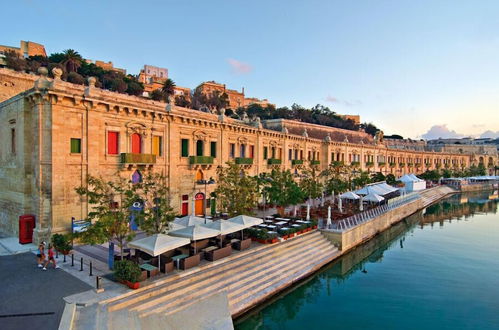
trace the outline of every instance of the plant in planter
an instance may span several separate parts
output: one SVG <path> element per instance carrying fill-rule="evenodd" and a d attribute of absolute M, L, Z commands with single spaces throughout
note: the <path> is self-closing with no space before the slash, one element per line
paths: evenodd
<path fill-rule="evenodd" d="M 266 242 L 272 244 L 278 242 L 278 238 L 277 233 L 275 234 L 268 234 L 267 232 L 267 237 Z"/>
<path fill-rule="evenodd" d="M 114 267 L 114 277 L 121 282 L 124 282 L 128 286 L 133 289 L 138 289 L 140 285 L 139 280 L 141 276 L 141 271 L 139 266 L 135 263 L 129 260 L 121 260 L 115 262 Z"/>
<path fill-rule="evenodd" d="M 69 253 L 72 249 L 72 245 L 70 244 L 70 240 L 68 236 L 69 235 L 55 234 L 52 237 L 52 243 L 55 249 L 64 255 L 68 255 Z"/>

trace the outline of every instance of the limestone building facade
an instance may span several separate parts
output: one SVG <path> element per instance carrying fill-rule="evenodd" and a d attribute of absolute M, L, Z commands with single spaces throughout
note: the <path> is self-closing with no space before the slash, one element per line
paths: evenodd
<path fill-rule="evenodd" d="M 368 134 L 280 119 L 261 123 L 258 119 L 235 120 L 224 115 L 223 110 L 217 115 L 103 90 L 95 87 L 95 80 L 89 79 L 89 86 L 76 85 L 62 81 L 59 72 L 54 72 L 55 79 L 48 79 L 46 70 L 41 69 L 42 76 L 35 82 L 33 87 L 0 103 L 0 175 L 0 231 L 15 235 L 18 229 L 18 217 L 23 214 L 34 214 L 36 218 L 35 239 L 45 239 L 51 233 L 70 230 L 71 218 L 84 219 L 88 211 L 87 204 L 75 193 L 75 188 L 84 184 L 88 175 L 110 178 L 119 175 L 133 178 L 150 171 L 164 174 L 168 179 L 174 209 L 180 214 L 204 214 L 204 186 L 196 183 L 201 179 L 216 178 L 216 168 L 231 160 L 245 168 L 251 176 L 277 168 L 289 169 L 298 173 L 307 162 L 324 170 L 332 161 L 342 161 L 361 170 L 378 171 L 400 175 L 443 167 L 468 167 L 471 163 L 470 155 L 452 153 L 389 149 L 379 137 L 373 138 Z M 207 197 L 215 188 L 215 184 L 208 186 Z"/>

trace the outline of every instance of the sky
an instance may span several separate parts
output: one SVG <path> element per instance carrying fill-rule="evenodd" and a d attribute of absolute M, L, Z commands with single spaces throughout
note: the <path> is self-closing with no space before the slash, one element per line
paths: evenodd
<path fill-rule="evenodd" d="M 362 122 L 372 122 L 387 134 L 397 134 L 411 138 L 429 138 L 469 136 L 499 136 L 499 0 L 459 1 L 394 0 L 318 1 L 272 0 L 232 1 L 204 0 L 164 1 L 81 1 L 1 0 L 6 2 L 12 15 L 2 15 L 2 27 L 0 34 L 0 44 L 17 46 L 20 40 L 29 40 L 44 44 L 48 53 L 59 52 L 69 48 L 75 49 L 86 58 L 109 61 L 135 75 L 145 63 L 166 68 L 177 85 L 193 88 L 203 81 L 213 80 L 226 84 L 228 88 L 241 90 L 243 86 L 247 97 L 267 98 L 278 106 L 290 106 L 294 103 L 309 107 L 322 104 L 341 114 L 360 114 Z"/>

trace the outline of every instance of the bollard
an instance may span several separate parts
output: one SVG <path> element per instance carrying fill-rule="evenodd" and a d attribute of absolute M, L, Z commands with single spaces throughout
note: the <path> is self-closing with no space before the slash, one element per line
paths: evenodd
<path fill-rule="evenodd" d="M 96 289 L 99 290 L 101 289 L 101 278 L 100 276 L 96 276 Z"/>
<path fill-rule="evenodd" d="M 71 259 L 71 266 L 74 267 L 74 254 L 72 254 L 71 257 L 72 261 Z"/>
<path fill-rule="evenodd" d="M 83 271 L 83 257 L 81 257 L 81 260 L 80 271 Z"/>
<path fill-rule="evenodd" d="M 89 276 L 93 276 L 92 272 L 93 268 L 92 265 L 92 261 L 90 261 L 90 263 L 89 268 L 90 266 Z"/>
<path fill-rule="evenodd" d="M 66 254 L 64 254 L 63 257 L 63 263 L 67 262 L 66 261 Z"/>

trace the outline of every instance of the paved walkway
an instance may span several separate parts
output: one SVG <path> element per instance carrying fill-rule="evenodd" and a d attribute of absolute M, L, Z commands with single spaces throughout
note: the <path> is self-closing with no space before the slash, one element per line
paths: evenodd
<path fill-rule="evenodd" d="M 92 289 L 89 285 L 77 279 L 61 269 L 50 269 L 43 271 L 37 267 L 34 253 L 27 252 L 4 256 L 0 256 L 0 282 L 2 286 L 0 304 L 0 326 L 1 330 L 50 329 L 57 329 L 65 304 L 63 297 Z"/>

